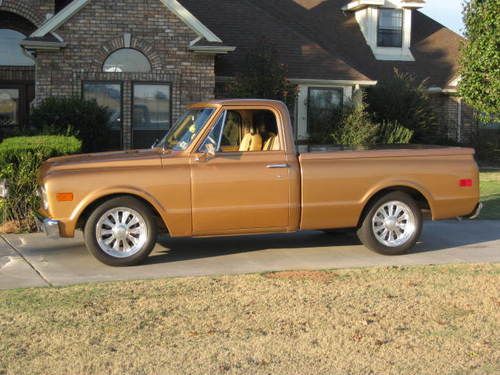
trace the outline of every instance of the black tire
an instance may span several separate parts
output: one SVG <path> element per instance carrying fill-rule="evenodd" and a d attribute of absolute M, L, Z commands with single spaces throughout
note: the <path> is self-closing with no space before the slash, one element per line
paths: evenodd
<path fill-rule="evenodd" d="M 362 220 L 361 226 L 358 228 L 357 233 L 359 240 L 368 248 L 378 253 L 385 255 L 399 255 L 407 253 L 410 249 L 414 247 L 420 237 L 422 231 L 423 221 L 422 213 L 420 209 L 413 198 L 407 194 L 402 192 L 393 192 L 385 195 L 373 202 L 368 208 Z M 374 216 L 380 208 L 392 201 L 401 202 L 409 207 L 414 218 L 414 231 L 403 243 L 397 246 L 388 246 L 379 241 L 375 235 L 372 223 Z"/>
<path fill-rule="evenodd" d="M 146 205 L 140 201 L 132 197 L 125 196 L 110 199 L 95 208 L 86 221 L 84 229 L 84 237 L 86 246 L 88 250 L 93 256 L 106 265 L 115 266 L 130 266 L 142 263 L 149 255 L 155 246 L 157 237 L 157 229 L 154 215 L 151 209 Z M 97 238 L 97 227 L 99 222 L 104 215 L 112 209 L 124 208 L 133 210 L 140 215 L 143 220 L 141 223 L 147 230 L 143 232 L 142 244 L 137 248 L 139 249 L 130 256 L 119 257 L 111 255 L 102 248 Z M 125 216 L 122 212 L 121 219 Z"/>

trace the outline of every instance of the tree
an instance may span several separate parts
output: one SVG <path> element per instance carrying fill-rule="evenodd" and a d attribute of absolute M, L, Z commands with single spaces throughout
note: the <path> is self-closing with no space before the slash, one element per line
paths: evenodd
<path fill-rule="evenodd" d="M 464 7 L 464 20 L 466 28 L 466 41 L 462 44 L 460 63 L 460 73 L 459 92 L 466 102 L 480 113 L 482 117 L 495 121 L 500 121 L 500 0 L 470 0 Z"/>
<path fill-rule="evenodd" d="M 291 83 L 287 78 L 287 70 L 285 65 L 279 62 L 276 49 L 266 39 L 262 39 L 258 45 L 248 53 L 240 72 L 231 84 L 229 88 L 229 96 L 236 98 L 256 98 L 280 100 L 286 103 L 289 109 L 293 109 L 295 104 L 295 100 L 297 93 L 297 87 Z"/>
<path fill-rule="evenodd" d="M 379 81 L 378 85 L 368 88 L 366 98 L 368 105 L 368 111 L 372 113 L 373 119 L 378 124 L 385 122 L 397 123 L 413 132 L 413 142 L 418 143 L 434 143 L 440 139 L 438 122 L 436 113 L 426 86 L 426 81 L 418 82 L 413 76 L 395 70 L 392 78 Z"/>

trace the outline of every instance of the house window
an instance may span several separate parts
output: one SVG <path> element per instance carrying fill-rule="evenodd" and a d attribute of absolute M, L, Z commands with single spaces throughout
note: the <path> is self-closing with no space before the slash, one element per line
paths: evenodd
<path fill-rule="evenodd" d="M 171 126 L 171 88 L 169 84 L 162 84 L 134 83 L 133 88 L 133 134 L 134 148 L 139 148 L 150 147 L 156 140 L 161 138 Z"/>
<path fill-rule="evenodd" d="M 88 100 L 95 100 L 99 105 L 107 108 L 110 116 L 109 126 L 112 134 L 107 145 L 103 145 L 104 148 L 111 149 L 117 149 L 121 148 L 122 130 L 122 87 L 120 83 L 110 82 L 85 82 L 83 85 L 83 97 Z"/>
<path fill-rule="evenodd" d="M 309 88 L 308 93 L 308 134 L 313 138 L 320 137 L 327 125 L 337 120 L 339 114 L 343 103 L 343 89 L 339 88 Z"/>
<path fill-rule="evenodd" d="M 25 35 L 17 31 L 9 29 L 0 29 L 0 66 L 30 66 L 34 65 L 34 61 L 23 49 L 19 43 L 27 37 Z"/>
<path fill-rule="evenodd" d="M 380 47 L 394 47 L 401 48 L 403 40 L 403 11 L 396 9 L 379 9 L 378 27 L 377 40 L 377 45 Z"/>
<path fill-rule="evenodd" d="M 139 51 L 131 48 L 124 48 L 116 51 L 109 55 L 104 64 L 103 69 L 104 72 L 146 72 L 146 73 L 151 71 L 151 65 L 149 61 L 145 55 Z"/>
<path fill-rule="evenodd" d="M 18 112 L 19 114 L 19 102 L 20 96 L 19 89 L 0 89 L 0 129 L 6 127 L 14 126 L 19 125 Z"/>

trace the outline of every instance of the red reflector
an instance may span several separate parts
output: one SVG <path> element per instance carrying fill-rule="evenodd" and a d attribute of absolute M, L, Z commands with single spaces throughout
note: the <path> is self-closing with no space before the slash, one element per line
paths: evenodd
<path fill-rule="evenodd" d="M 472 179 L 463 179 L 459 180 L 459 186 L 462 187 L 471 187 L 473 186 L 473 182 Z"/>

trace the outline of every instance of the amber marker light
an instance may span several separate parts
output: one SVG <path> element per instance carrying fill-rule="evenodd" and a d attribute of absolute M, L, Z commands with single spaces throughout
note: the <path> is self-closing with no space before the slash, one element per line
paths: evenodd
<path fill-rule="evenodd" d="M 74 197 L 73 198 L 73 193 L 57 193 L 56 196 L 56 200 L 60 202 L 66 202 L 73 201 Z"/>

